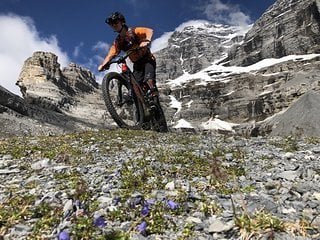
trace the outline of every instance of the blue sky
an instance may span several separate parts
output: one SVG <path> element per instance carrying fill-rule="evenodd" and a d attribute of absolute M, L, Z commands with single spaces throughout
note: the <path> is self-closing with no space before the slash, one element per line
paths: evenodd
<path fill-rule="evenodd" d="M 75 62 L 88 68 L 94 72 L 104 56 L 116 35 L 104 22 L 105 18 L 113 11 L 120 11 L 125 15 L 129 26 L 146 26 L 154 29 L 154 39 L 166 39 L 169 33 L 173 31 L 182 24 L 191 20 L 206 20 L 218 23 L 234 24 L 250 24 L 259 18 L 267 8 L 273 4 L 275 0 L 252 1 L 247 0 L 159 0 L 91 0 L 1 0 L 0 5 L 0 85 L 18 94 L 18 88 L 14 85 L 20 72 L 24 60 L 38 50 L 55 52 L 58 56 L 60 63 L 64 66 L 71 62 Z"/>

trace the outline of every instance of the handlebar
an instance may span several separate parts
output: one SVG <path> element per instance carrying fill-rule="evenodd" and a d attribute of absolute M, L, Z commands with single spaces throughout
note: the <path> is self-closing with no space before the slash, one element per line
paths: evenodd
<path fill-rule="evenodd" d="M 119 64 L 121 63 L 125 63 L 126 58 L 127 58 L 134 52 L 139 50 L 143 48 L 144 47 L 139 47 L 132 49 L 128 51 L 127 51 L 125 55 L 110 61 L 101 69 L 101 71 L 105 71 L 105 70 L 109 69 L 110 65 L 115 63 Z"/>

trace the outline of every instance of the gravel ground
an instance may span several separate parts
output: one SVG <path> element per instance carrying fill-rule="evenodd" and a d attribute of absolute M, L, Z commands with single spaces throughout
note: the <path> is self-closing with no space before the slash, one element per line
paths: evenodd
<path fill-rule="evenodd" d="M 296 139 L 292 137 L 282 138 L 254 138 L 248 139 L 209 133 L 172 133 L 164 134 L 142 131 L 109 130 L 111 131 L 94 131 L 55 136 L 7 138 L 0 141 L 0 235 L 5 239 L 202 239 L 320 239 L 320 150 L 318 138 Z"/>

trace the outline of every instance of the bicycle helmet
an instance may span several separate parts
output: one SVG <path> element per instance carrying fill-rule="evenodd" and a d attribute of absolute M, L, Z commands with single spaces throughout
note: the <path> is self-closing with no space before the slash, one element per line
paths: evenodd
<path fill-rule="evenodd" d="M 119 12 L 113 12 L 110 16 L 106 18 L 105 23 L 107 23 L 109 25 L 116 23 L 120 21 L 124 24 L 126 23 L 125 17 Z"/>

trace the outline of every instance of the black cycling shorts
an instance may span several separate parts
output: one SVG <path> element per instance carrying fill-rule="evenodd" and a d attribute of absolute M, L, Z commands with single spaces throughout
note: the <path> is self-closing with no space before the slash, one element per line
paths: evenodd
<path fill-rule="evenodd" d="M 134 76 L 139 83 L 144 82 L 145 82 L 150 79 L 156 80 L 156 63 L 155 59 L 151 57 L 147 57 L 139 60 L 133 64 L 133 72 Z"/>

